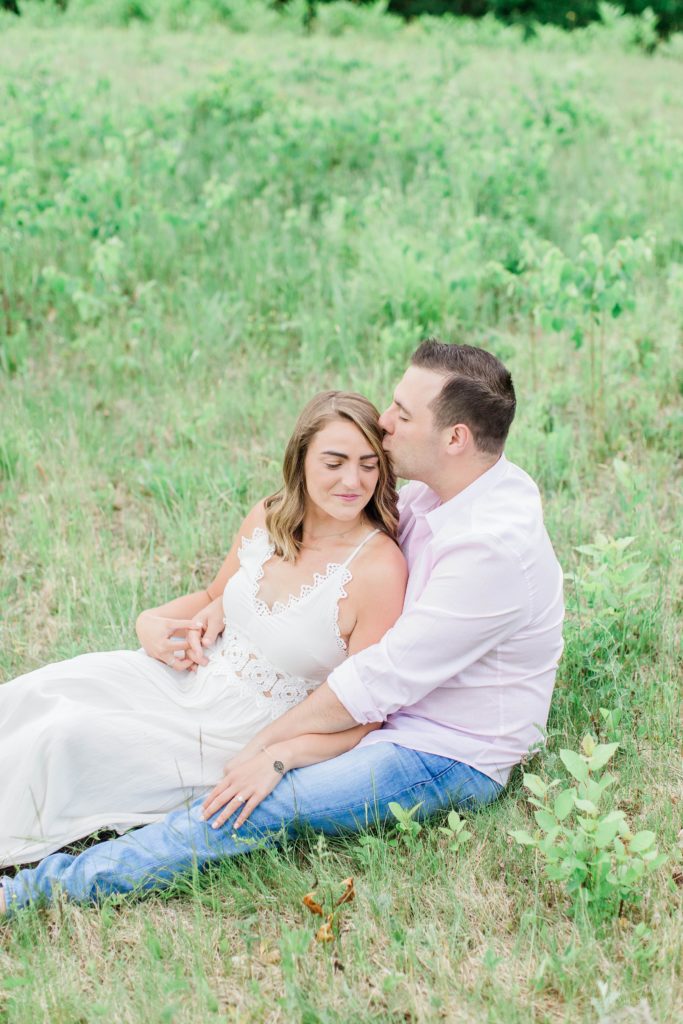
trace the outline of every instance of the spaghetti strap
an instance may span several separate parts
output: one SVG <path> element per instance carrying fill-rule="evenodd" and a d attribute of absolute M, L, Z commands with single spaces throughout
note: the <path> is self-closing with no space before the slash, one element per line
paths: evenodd
<path fill-rule="evenodd" d="M 342 564 L 342 567 L 346 568 L 355 557 L 370 539 L 381 531 L 377 528 L 367 534 L 367 535 Z"/>

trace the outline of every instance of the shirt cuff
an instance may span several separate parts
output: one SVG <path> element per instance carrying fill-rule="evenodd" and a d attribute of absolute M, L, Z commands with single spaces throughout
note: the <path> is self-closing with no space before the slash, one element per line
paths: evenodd
<path fill-rule="evenodd" d="M 327 682 L 329 687 L 351 716 L 359 724 L 367 724 L 373 722 L 383 722 L 386 717 L 375 703 L 370 692 L 360 676 L 353 663 L 355 659 L 351 658 L 336 668 L 328 678 Z"/>

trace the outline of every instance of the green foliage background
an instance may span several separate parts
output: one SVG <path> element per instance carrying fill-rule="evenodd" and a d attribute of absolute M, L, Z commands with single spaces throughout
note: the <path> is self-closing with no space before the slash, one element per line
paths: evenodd
<path fill-rule="evenodd" d="M 491 13 L 505 22 L 522 23 L 532 32 L 535 22 L 556 24 L 569 29 L 580 27 L 601 19 L 601 8 L 605 6 L 604 0 L 349 0 L 350 3 L 366 3 L 406 18 L 413 18 L 424 14 L 438 16 L 444 14 L 479 18 Z M 648 10 L 655 15 L 658 32 L 664 36 L 683 28 L 683 0 L 619 0 L 615 9 L 627 14 L 641 15 Z M 104 0 L 102 5 L 123 8 L 131 19 L 152 20 L 159 5 L 152 0 L 124 0 L 123 5 L 116 0 Z M 190 17 L 193 7 L 199 12 L 211 9 L 217 18 L 229 20 L 231 9 L 241 6 L 226 0 L 184 0 L 183 5 Z M 306 21 L 314 18 L 317 5 L 340 0 L 293 0 L 296 6 L 305 7 Z M 0 7 L 20 14 L 20 0 L 0 0 Z M 292 0 L 271 0 L 271 6 L 278 9 Z M 57 7 L 64 11 L 70 0 L 53 0 Z M 45 3 L 47 0 L 22 0 L 23 4 L 36 2 Z M 80 7 L 79 0 L 71 0 L 71 4 Z"/>
<path fill-rule="evenodd" d="M 607 13 L 607 23 L 567 33 L 547 24 L 533 38 L 496 20 L 400 19 L 354 4 L 320 5 L 314 25 L 305 22 L 306 4 L 226 3 L 218 25 L 214 5 L 171 0 L 142 23 L 126 2 L 79 2 L 62 14 L 49 4 L 27 4 L 22 18 L 0 13 L 0 608 L 0 661 L 4 678 L 80 651 L 133 646 L 136 613 L 210 579 L 248 505 L 277 486 L 282 448 L 301 403 L 321 387 L 354 387 L 383 406 L 416 341 L 426 332 L 483 345 L 509 362 L 520 400 L 508 454 L 536 478 L 543 494 L 547 524 L 567 576 L 566 643 L 544 750 L 531 769 L 546 782 L 562 773 L 559 749 L 574 748 L 586 732 L 618 746 L 610 797 L 636 829 L 652 830 L 669 860 L 618 919 L 572 915 L 566 890 L 545 880 L 532 850 L 515 848 L 508 832 L 536 827 L 516 776 L 504 800 L 466 821 L 471 837 L 461 851 L 431 822 L 409 844 L 383 832 L 332 843 L 313 839 L 221 866 L 141 905 L 53 908 L 0 932 L 0 1022 L 44 1021 L 493 1021 L 673 1021 L 681 1017 L 680 684 L 683 247 L 680 212 L 683 165 L 683 49 L 676 35 L 645 57 L 647 21 Z M 301 898 L 316 885 L 332 893 L 353 874 L 358 897 L 341 915 L 341 934 L 328 948 L 317 944 Z"/>
<path fill-rule="evenodd" d="M 567 28 L 583 26 L 600 19 L 601 0 L 389 0 L 388 9 L 405 17 L 414 17 L 423 14 L 440 15 L 447 14 L 480 17 L 492 12 L 503 21 L 522 22 L 531 27 L 534 22 L 557 24 Z M 627 14 L 641 15 L 647 8 L 656 15 L 660 31 L 665 34 L 683 28 L 683 0 L 619 0 L 617 7 Z"/>

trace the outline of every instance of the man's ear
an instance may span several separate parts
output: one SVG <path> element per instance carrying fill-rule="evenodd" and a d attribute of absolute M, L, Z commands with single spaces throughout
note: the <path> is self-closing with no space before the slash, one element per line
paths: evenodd
<path fill-rule="evenodd" d="M 467 448 L 473 444 L 473 437 L 470 428 L 465 424 L 460 423 L 450 428 L 447 449 L 447 455 L 461 455 Z"/>

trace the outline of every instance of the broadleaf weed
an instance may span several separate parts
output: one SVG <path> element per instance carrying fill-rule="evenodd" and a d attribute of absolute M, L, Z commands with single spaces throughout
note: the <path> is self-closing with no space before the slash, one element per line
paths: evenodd
<path fill-rule="evenodd" d="M 625 903 L 637 903 L 642 899 L 644 882 L 648 876 L 659 869 L 669 859 L 657 849 L 655 832 L 647 830 L 632 833 L 624 812 L 616 807 L 607 794 L 616 782 L 615 777 L 602 771 L 618 749 L 619 743 L 600 744 L 589 734 L 582 740 L 580 753 L 564 748 L 559 757 L 576 785 L 563 788 L 563 779 L 544 781 L 536 774 L 524 773 L 524 786 L 530 793 L 529 802 L 535 809 L 534 818 L 538 827 L 534 833 L 524 830 L 514 830 L 510 833 L 517 843 L 538 850 L 547 881 L 563 883 L 571 899 L 573 915 L 583 907 L 596 919 L 601 920 L 621 912 Z"/>

